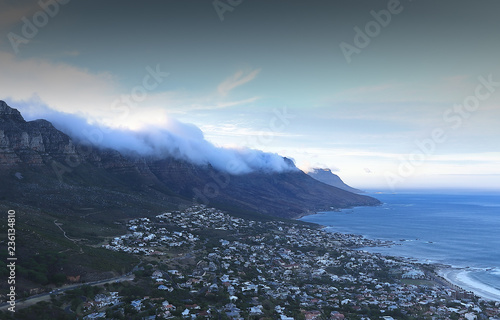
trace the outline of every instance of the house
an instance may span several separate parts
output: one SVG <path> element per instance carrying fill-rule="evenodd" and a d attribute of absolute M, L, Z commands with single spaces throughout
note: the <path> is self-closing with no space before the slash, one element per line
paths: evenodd
<path fill-rule="evenodd" d="M 208 318 L 210 315 L 211 314 L 207 311 L 201 311 L 196 314 L 197 317 L 201 317 Z"/>
<path fill-rule="evenodd" d="M 249 311 L 250 315 L 259 315 L 263 314 L 263 310 L 262 312 L 263 306 L 261 305 L 257 305 L 259 306 L 251 307 L 250 307 Z"/>
<path fill-rule="evenodd" d="M 196 304 L 192 304 L 194 305 L 185 305 L 185 308 L 192 310 L 194 309 L 195 310 L 199 310 L 200 308 L 201 307 Z"/>
<path fill-rule="evenodd" d="M 181 274 L 178 270 L 172 269 L 174 270 L 168 270 L 168 274 L 169 273 L 176 276 L 180 276 Z"/>
<path fill-rule="evenodd" d="M 312 320 L 317 319 L 321 316 L 321 312 L 319 311 L 305 311 L 303 312 L 306 320 Z"/>
<path fill-rule="evenodd" d="M 142 300 L 135 300 L 131 302 L 132 307 L 133 307 L 138 311 L 140 311 L 142 307 Z"/>
<path fill-rule="evenodd" d="M 67 277 L 66 275 L 66 280 L 71 283 L 75 283 L 80 281 L 80 275 L 72 276 L 68 275 Z"/>
<path fill-rule="evenodd" d="M 152 278 L 155 279 L 160 278 L 164 275 L 163 274 L 161 271 L 157 270 L 152 273 Z"/>
<path fill-rule="evenodd" d="M 330 320 L 344 320 L 345 318 L 345 316 L 337 311 L 332 311 L 330 315 Z"/>
<path fill-rule="evenodd" d="M 101 313 L 92 313 L 84 317 L 85 320 L 90 319 L 88 320 L 99 319 L 104 319 L 106 318 L 106 314 L 103 312 L 99 312 Z"/>
<path fill-rule="evenodd" d="M 218 292 L 219 289 L 216 283 L 212 284 L 209 288 L 210 292 Z"/>
<path fill-rule="evenodd" d="M 175 311 L 176 309 L 176 307 L 168 302 L 168 301 L 165 300 L 162 304 L 162 308 L 165 310 L 170 311 Z"/>

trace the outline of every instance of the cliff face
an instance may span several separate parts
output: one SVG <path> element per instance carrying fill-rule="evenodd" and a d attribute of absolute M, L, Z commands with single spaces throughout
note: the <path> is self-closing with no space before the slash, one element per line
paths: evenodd
<path fill-rule="evenodd" d="M 0 188 L 0 198 L 41 206 L 42 204 L 53 209 L 70 211 L 73 206 L 137 207 L 138 211 L 148 203 L 186 203 L 194 201 L 200 204 L 238 208 L 275 216 L 292 218 L 316 211 L 362 205 L 378 205 L 378 200 L 348 192 L 319 182 L 300 171 L 284 173 L 270 173 L 258 172 L 242 175 L 231 175 L 216 170 L 210 166 L 197 166 L 185 161 L 172 158 L 156 159 L 124 156 L 117 151 L 76 144 L 65 134 L 56 129 L 50 122 L 43 120 L 26 122 L 18 111 L 0 101 L 0 177 L 9 183 Z M 50 204 L 45 201 L 49 196 Z"/>
<path fill-rule="evenodd" d="M 79 157 L 71 140 L 68 136 L 54 128 L 50 122 L 43 120 L 39 120 L 26 122 L 17 109 L 10 108 L 5 102 L 0 101 L 0 165 L 9 167 L 21 164 L 27 164 L 33 166 L 41 166 L 53 159 L 63 159 L 69 156 L 80 158 Z"/>

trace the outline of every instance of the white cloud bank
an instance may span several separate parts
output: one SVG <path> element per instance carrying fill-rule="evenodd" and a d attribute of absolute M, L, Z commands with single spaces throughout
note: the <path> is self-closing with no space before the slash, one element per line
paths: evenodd
<path fill-rule="evenodd" d="M 202 131 L 194 125 L 183 123 L 167 115 L 168 104 L 172 104 L 176 94 L 167 92 L 150 93 L 147 89 L 164 80 L 167 74 L 159 70 L 159 66 L 146 68 L 145 77 L 149 74 L 148 80 L 124 93 L 111 74 L 103 73 L 97 74 L 65 64 L 57 64 L 38 59 L 20 60 L 11 54 L 0 52 L 0 62 L 2 66 L 0 77 L 1 99 L 5 99 L 11 106 L 20 110 L 27 120 L 42 118 L 49 120 L 58 128 L 78 140 L 101 147 L 112 148 L 125 153 L 159 157 L 171 156 L 200 165 L 211 165 L 216 168 L 234 174 L 248 173 L 256 170 L 279 172 L 297 169 L 279 155 L 246 148 L 227 148 L 217 147 L 205 139 Z M 226 93 L 233 88 L 251 80 L 257 74 L 253 72 L 242 79 L 237 78 L 233 84 L 222 84 Z M 162 106 L 160 100 L 161 96 L 165 98 L 166 107 Z"/>

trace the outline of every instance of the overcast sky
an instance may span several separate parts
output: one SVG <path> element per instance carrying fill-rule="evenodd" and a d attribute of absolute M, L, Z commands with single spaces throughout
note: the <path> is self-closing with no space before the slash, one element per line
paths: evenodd
<path fill-rule="evenodd" d="M 29 117 L 43 117 L 47 109 L 81 115 L 91 122 L 142 130 L 152 125 L 160 127 L 173 119 L 198 126 L 208 141 L 223 147 L 249 147 L 293 158 L 300 168 L 329 167 L 355 188 L 388 189 L 453 187 L 500 188 L 500 39 L 500 1 L 421 0 L 389 1 L 281 1 L 247 0 L 195 1 L 60 0 L 24 1 L 7 0 L 0 4 L 0 97 Z"/>

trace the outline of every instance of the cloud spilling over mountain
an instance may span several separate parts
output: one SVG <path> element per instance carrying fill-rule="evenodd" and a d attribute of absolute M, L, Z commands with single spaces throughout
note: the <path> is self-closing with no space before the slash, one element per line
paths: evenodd
<path fill-rule="evenodd" d="M 168 118 L 163 125 L 154 125 L 144 126 L 140 129 L 112 128 L 96 123 L 91 123 L 83 116 L 59 112 L 46 107 L 32 107 L 26 106 L 20 109 L 25 116 L 26 120 L 45 119 L 49 121 L 58 129 L 67 134 L 79 143 L 90 145 L 99 148 L 110 148 L 132 156 L 146 156 L 159 158 L 172 157 L 190 162 L 197 165 L 210 165 L 217 169 L 233 174 L 242 174 L 256 171 L 273 172 L 281 172 L 298 170 L 291 161 L 275 153 L 268 153 L 253 149 L 245 148 L 228 148 L 218 147 L 205 139 L 202 131 L 194 125 L 184 123 L 172 118 Z"/>
<path fill-rule="evenodd" d="M 25 121 L 21 113 L 0 100 L 0 181 L 0 199 L 14 199 L 20 203 L 63 212 L 77 211 L 81 213 L 79 208 L 114 208 L 122 214 L 123 208 L 130 208 L 135 214 L 151 204 L 156 208 L 196 203 L 245 212 L 250 211 L 279 217 L 296 218 L 308 213 L 352 206 L 380 204 L 376 199 L 351 193 L 319 182 L 293 166 L 291 162 L 276 155 L 249 150 L 234 150 L 217 148 L 204 140 L 203 135 L 197 128 L 174 121 L 169 126 L 147 131 L 111 130 L 105 132 L 97 126 L 89 126 L 84 118 L 53 113 L 47 117 L 56 122 L 68 132 L 76 132 L 82 141 L 106 144 L 139 155 L 139 151 L 153 156 L 131 157 L 114 150 L 83 147 L 46 120 Z M 248 174 L 228 174 L 216 168 L 216 164 L 228 171 L 243 173 L 247 170 L 254 170 Z M 176 151 L 178 157 L 198 156 L 188 161 L 169 156 Z M 161 152 L 169 153 L 159 158 Z M 205 165 L 195 165 L 194 160 Z"/>

